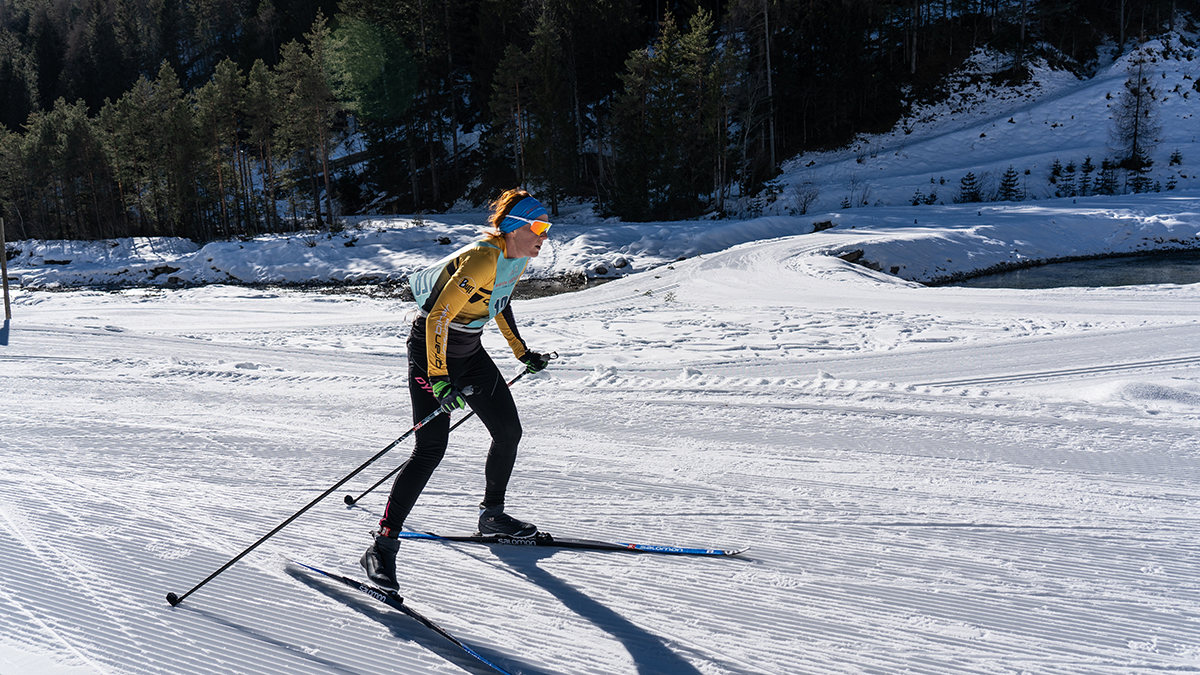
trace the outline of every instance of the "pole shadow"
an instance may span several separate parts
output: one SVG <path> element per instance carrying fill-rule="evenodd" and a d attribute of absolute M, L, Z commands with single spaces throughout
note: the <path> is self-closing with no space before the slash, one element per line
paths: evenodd
<path fill-rule="evenodd" d="M 7 346 L 9 342 L 10 320 L 4 319 L 3 326 L 0 330 L 0 346 Z"/>
<path fill-rule="evenodd" d="M 208 610 L 187 605 L 182 605 L 171 609 L 171 611 L 188 611 L 204 617 L 215 624 L 221 625 L 238 632 L 248 635 L 257 640 L 288 652 L 318 665 L 330 672 L 348 675 L 358 675 L 361 671 L 320 656 L 308 653 L 296 645 L 281 640 L 254 627 L 242 624 Z"/>

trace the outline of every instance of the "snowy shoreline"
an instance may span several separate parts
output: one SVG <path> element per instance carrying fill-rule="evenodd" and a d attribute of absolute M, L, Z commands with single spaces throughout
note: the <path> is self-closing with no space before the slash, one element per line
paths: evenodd
<path fill-rule="evenodd" d="M 935 287 L 952 285 L 962 281 L 1008 272 L 1039 267 L 1061 263 L 1119 259 L 1127 258 L 1134 259 L 1172 253 L 1181 253 L 1200 252 L 1200 245 L 1194 246 L 1139 250 L 1135 252 L 1117 252 L 1053 258 L 1041 260 L 1006 263 L 998 263 L 990 267 L 967 273 L 956 273 L 945 278 L 922 282 L 924 286 Z"/>
<path fill-rule="evenodd" d="M 807 256 L 834 256 L 882 272 L 896 281 L 936 286 L 986 274 L 1058 262 L 1200 249 L 1200 196 L 1193 190 L 1168 193 L 940 206 L 870 207 L 809 216 L 768 216 L 745 221 L 695 221 L 660 223 L 565 222 L 555 226 L 541 257 L 532 260 L 526 278 L 538 284 L 572 290 L 598 280 L 626 277 L 759 241 L 796 236 Z M 403 284 L 407 276 L 475 239 L 483 216 L 455 214 L 417 228 L 404 218 L 373 219 L 358 228 L 322 236 L 272 235 L 246 240 L 212 242 L 202 247 L 183 239 L 128 239 L 91 242 L 55 241 L 19 241 L 8 244 L 17 253 L 9 262 L 9 274 L 23 289 L 183 287 L 223 284 L 257 287 L 313 288 Z"/>

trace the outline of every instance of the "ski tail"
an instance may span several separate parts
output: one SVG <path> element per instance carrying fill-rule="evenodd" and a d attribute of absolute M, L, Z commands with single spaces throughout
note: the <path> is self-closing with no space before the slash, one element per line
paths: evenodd
<path fill-rule="evenodd" d="M 407 615 L 455 646 L 474 659 L 501 675 L 514 675 L 511 672 L 492 662 L 433 621 L 409 606 L 398 593 L 380 588 L 353 578 L 321 569 L 291 558 L 293 564 L 339 582 L 351 588 L 367 595 Z"/>

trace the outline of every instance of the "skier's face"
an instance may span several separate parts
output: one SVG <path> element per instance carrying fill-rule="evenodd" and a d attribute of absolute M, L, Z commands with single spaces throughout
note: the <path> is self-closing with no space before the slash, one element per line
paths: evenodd
<path fill-rule="evenodd" d="M 518 229 L 505 234 L 506 254 L 507 258 L 537 257 L 541 247 L 547 238 L 547 233 L 538 234 L 533 231 L 530 225 L 525 225 Z"/>

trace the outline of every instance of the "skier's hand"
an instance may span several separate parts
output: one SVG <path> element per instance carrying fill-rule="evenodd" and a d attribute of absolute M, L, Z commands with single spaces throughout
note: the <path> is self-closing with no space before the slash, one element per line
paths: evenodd
<path fill-rule="evenodd" d="M 528 373 L 537 373 L 546 368 L 553 357 L 553 354 L 543 354 L 527 350 L 519 359 L 526 365 L 526 369 Z"/>
<path fill-rule="evenodd" d="M 433 393 L 438 402 L 440 407 L 444 412 L 449 413 L 457 409 L 461 409 L 466 407 L 466 402 L 464 397 L 464 393 L 451 383 L 448 377 L 436 377 L 432 379 L 432 385 Z"/>

